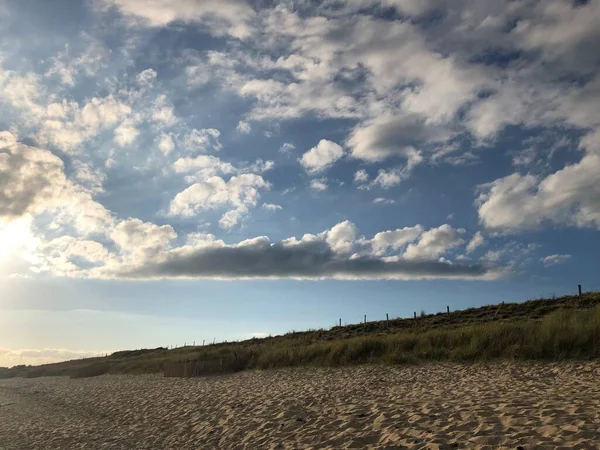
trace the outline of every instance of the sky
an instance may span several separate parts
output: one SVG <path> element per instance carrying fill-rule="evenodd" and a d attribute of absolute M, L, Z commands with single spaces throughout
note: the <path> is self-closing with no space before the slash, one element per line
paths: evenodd
<path fill-rule="evenodd" d="M 0 0 L 0 366 L 42 363 L 129 349 L 242 339 L 346 323 L 412 315 L 414 311 L 431 312 L 571 293 L 581 284 L 584 290 L 600 290 L 600 75 L 600 1 L 530 0 L 79 0 Z"/>

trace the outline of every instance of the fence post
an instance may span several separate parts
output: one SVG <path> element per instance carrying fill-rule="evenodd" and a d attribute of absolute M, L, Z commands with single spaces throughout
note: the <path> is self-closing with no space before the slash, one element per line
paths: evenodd
<path fill-rule="evenodd" d="M 205 344 L 205 340 L 203 340 L 203 345 L 202 343 L 203 347 Z"/>
<path fill-rule="evenodd" d="M 367 322 L 367 317 L 368 316 L 364 315 L 364 321 L 365 325 Z"/>
<path fill-rule="evenodd" d="M 342 325 L 342 320 L 343 319 L 339 318 L 339 324 L 340 328 Z"/>
<path fill-rule="evenodd" d="M 390 314 L 386 313 L 386 323 L 389 327 L 389 315 Z"/>
<path fill-rule="evenodd" d="M 582 296 L 582 287 L 579 283 L 578 288 L 578 292 L 580 299 Z"/>
<path fill-rule="evenodd" d="M 213 345 L 214 345 L 216 341 L 216 336 L 213 340 Z"/>
<path fill-rule="evenodd" d="M 447 307 L 447 313 L 449 316 L 450 313 L 450 309 L 448 305 Z"/>
<path fill-rule="evenodd" d="M 417 314 L 415 310 L 414 314 L 414 318 L 416 321 L 417 317 Z"/>
<path fill-rule="evenodd" d="M 499 306 L 495 313 L 493 317 L 495 318 L 502 307 L 503 305 L 504 307 L 504 300 Z"/>

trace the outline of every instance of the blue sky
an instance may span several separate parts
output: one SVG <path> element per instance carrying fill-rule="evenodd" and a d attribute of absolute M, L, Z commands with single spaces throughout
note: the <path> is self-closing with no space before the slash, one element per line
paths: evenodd
<path fill-rule="evenodd" d="M 579 283 L 587 290 L 600 289 L 597 272 L 600 243 L 600 55 L 598 51 L 600 2 L 522 1 L 325 0 L 321 1 L 167 0 L 5 1 L 0 7 L 0 365 L 33 364 L 124 349 L 238 339 L 332 325 L 340 318 L 349 323 L 424 310 L 429 312 L 574 292 Z"/>

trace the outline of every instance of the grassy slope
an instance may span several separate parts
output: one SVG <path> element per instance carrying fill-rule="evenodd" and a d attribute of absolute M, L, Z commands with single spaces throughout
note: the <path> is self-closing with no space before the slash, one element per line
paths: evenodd
<path fill-rule="evenodd" d="M 332 366 L 370 362 L 394 363 L 428 361 L 479 361 L 500 358 L 550 360 L 569 358 L 600 358 L 600 293 L 588 293 L 581 298 L 573 297 L 533 300 L 522 303 L 494 305 L 409 319 L 397 319 L 319 330 L 289 333 L 281 336 L 197 347 L 185 347 L 171 350 L 161 349 L 116 352 L 107 357 L 76 360 L 40 366 L 22 366 L 9 369 L 0 369 L 0 378 L 19 376 L 29 377 L 62 375 L 93 376 L 105 373 L 148 373 L 161 372 L 165 363 L 219 357 L 227 357 L 235 353 L 241 356 L 252 354 L 253 358 L 244 363 L 245 368 L 265 368 L 316 365 Z"/>

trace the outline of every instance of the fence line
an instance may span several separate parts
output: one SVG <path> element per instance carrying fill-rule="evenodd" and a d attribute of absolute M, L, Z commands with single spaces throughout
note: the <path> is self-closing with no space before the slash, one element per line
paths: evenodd
<path fill-rule="evenodd" d="M 226 358 L 220 358 L 220 360 L 206 360 L 181 363 L 176 363 L 170 364 L 168 368 L 165 365 L 165 376 L 195 376 L 193 375 L 167 375 L 167 373 L 176 373 L 181 374 L 201 372 L 204 373 L 216 373 L 226 371 L 238 365 L 238 360 L 240 356 L 236 355 L 231 362 Z M 585 292 L 582 289 L 582 284 L 577 284 L 577 295 L 580 299 Z M 498 307 L 493 316 L 494 319 L 505 304 L 504 300 Z M 416 326 L 419 318 L 415 310 L 412 317 Z M 385 326 L 389 327 L 390 321 L 389 313 L 386 313 Z M 333 328 L 337 326 L 342 328 L 342 318 L 339 318 Z M 446 305 L 446 313 L 449 317 L 451 314 L 450 306 Z M 178 344 L 167 346 L 167 349 L 178 349 Z M 366 313 L 363 317 L 363 325 L 368 324 Z M 208 345 L 216 345 L 216 336 L 211 344 L 209 340 Z M 202 346 L 205 346 L 206 340 L 202 340 Z M 425 314 L 421 311 L 421 317 Z M 196 341 L 192 341 L 194 346 Z"/>
<path fill-rule="evenodd" d="M 218 357 L 201 359 L 197 360 L 174 363 L 165 363 L 163 369 L 164 377 L 179 377 L 186 378 L 214 374 L 233 373 L 244 369 L 248 364 L 253 362 L 255 357 L 254 351 L 247 354 L 238 354 L 236 351 L 233 355 L 224 357 Z"/>

